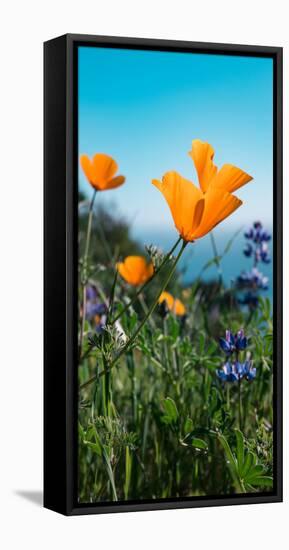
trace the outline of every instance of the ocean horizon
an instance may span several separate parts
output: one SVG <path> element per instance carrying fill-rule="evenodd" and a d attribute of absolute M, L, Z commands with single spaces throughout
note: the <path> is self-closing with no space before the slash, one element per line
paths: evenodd
<path fill-rule="evenodd" d="M 247 241 L 244 236 L 244 232 L 248 227 L 235 227 L 231 231 L 223 231 L 220 225 L 213 232 L 214 239 L 218 257 L 222 255 L 221 264 L 222 276 L 224 284 L 228 288 L 234 284 L 234 282 L 240 273 L 244 271 L 250 271 L 253 266 L 253 262 L 252 258 L 248 258 L 244 255 L 243 250 Z M 211 281 L 218 278 L 219 274 L 215 263 L 204 269 L 205 267 L 215 255 L 213 249 L 212 239 L 209 234 L 193 243 L 189 244 L 182 257 L 179 264 L 179 269 L 181 276 L 182 283 L 187 286 L 191 283 L 202 273 L 201 277 L 205 281 Z M 164 252 L 168 252 L 172 247 L 176 241 L 177 235 L 175 229 L 159 228 L 142 228 L 132 226 L 131 235 L 140 245 L 144 247 L 151 244 L 156 246 Z M 259 263 L 257 268 L 269 279 L 268 290 L 260 292 L 263 297 L 268 296 L 272 301 L 273 291 L 273 267 L 272 260 L 269 264 Z M 270 253 L 271 259 L 273 256 L 273 245 L 272 238 L 269 242 Z M 223 254 L 230 241 L 231 243 L 229 251 Z M 272 229 L 266 226 L 266 228 L 272 236 Z"/>

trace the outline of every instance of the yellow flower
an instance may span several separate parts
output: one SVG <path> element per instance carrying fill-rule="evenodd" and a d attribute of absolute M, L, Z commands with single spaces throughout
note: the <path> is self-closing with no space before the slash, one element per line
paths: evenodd
<path fill-rule="evenodd" d="M 165 301 L 167 305 L 168 309 L 174 313 L 178 316 L 182 316 L 186 314 L 186 309 L 183 303 L 178 299 L 174 298 L 171 294 L 166 291 L 163 291 L 160 296 L 158 301 L 161 303 Z"/>
<path fill-rule="evenodd" d="M 224 164 L 219 171 L 213 162 L 214 150 L 211 145 L 200 140 L 193 140 L 190 154 L 195 165 L 199 180 L 200 190 L 192 182 L 184 178 L 175 171 L 166 172 L 161 181 L 155 180 L 151 181 L 163 194 L 170 208 L 175 225 L 183 240 L 188 242 L 203 237 L 222 221 L 234 212 L 242 204 L 241 200 L 231 194 L 253 178 L 239 168 L 229 164 Z"/>
<path fill-rule="evenodd" d="M 134 286 L 138 286 L 144 283 L 151 278 L 154 272 L 154 268 L 152 263 L 147 263 L 145 259 L 141 256 L 129 256 L 125 258 L 124 262 L 117 263 L 117 267 L 118 271 L 125 281 Z"/>
<path fill-rule="evenodd" d="M 118 166 L 115 160 L 106 154 L 98 153 L 93 156 L 91 161 L 87 155 L 81 155 L 80 162 L 82 168 L 90 184 L 98 191 L 103 191 L 115 188 L 121 186 L 125 181 L 125 177 L 121 175 L 115 176 L 118 169 Z"/>

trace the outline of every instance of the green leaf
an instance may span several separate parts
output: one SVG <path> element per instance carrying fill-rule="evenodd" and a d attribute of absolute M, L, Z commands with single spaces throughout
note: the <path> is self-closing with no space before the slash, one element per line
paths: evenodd
<path fill-rule="evenodd" d="M 245 490 L 240 479 L 238 468 L 237 461 L 233 454 L 229 444 L 224 435 L 218 434 L 218 438 L 224 450 L 230 472 L 235 486 L 237 491 L 242 493 L 246 491 Z"/>
<path fill-rule="evenodd" d="M 251 468 L 245 478 L 245 481 L 250 483 L 255 477 L 259 477 L 261 475 L 265 473 L 264 467 L 261 465 L 256 465 Z"/>
<path fill-rule="evenodd" d="M 202 449 L 206 450 L 208 447 L 207 443 L 203 440 L 198 438 L 193 437 L 191 441 L 191 445 L 196 448 L 201 449 Z"/>
<path fill-rule="evenodd" d="M 118 500 L 115 484 L 113 471 L 111 465 L 107 449 L 107 447 L 103 447 L 103 452 L 102 454 L 107 473 L 109 478 L 112 489 L 113 495 L 113 500 L 116 501 Z"/>
<path fill-rule="evenodd" d="M 244 461 L 242 469 L 241 467 L 240 476 L 244 479 L 245 479 L 252 467 L 254 463 L 254 456 L 252 452 L 248 452 L 250 453 L 247 453 L 245 458 Z"/>
<path fill-rule="evenodd" d="M 163 407 L 166 413 L 163 419 L 165 423 L 172 424 L 177 422 L 179 416 L 177 408 L 175 403 L 174 400 L 169 397 L 167 397 L 167 398 L 163 400 Z"/>
<path fill-rule="evenodd" d="M 187 417 L 186 422 L 185 420 L 184 430 L 185 434 L 190 434 L 188 433 L 192 432 L 193 428 L 193 422 L 191 418 Z"/>
<path fill-rule="evenodd" d="M 269 476 L 257 476 L 259 477 L 255 477 L 252 481 L 251 479 L 250 484 L 253 486 L 260 486 L 269 487 L 273 487 L 273 478 Z"/>
<path fill-rule="evenodd" d="M 128 496 L 131 479 L 132 465 L 132 459 L 130 451 L 128 446 L 127 445 L 125 452 L 125 478 L 124 491 L 126 501 L 128 497 Z"/>
<path fill-rule="evenodd" d="M 232 452 L 228 442 L 224 435 L 219 434 L 218 437 L 221 444 L 225 452 L 226 457 L 232 469 L 233 469 L 236 474 L 237 472 L 237 463 L 235 458 Z"/>
<path fill-rule="evenodd" d="M 199 339 L 199 347 L 200 355 L 203 355 L 205 347 L 205 336 L 203 332 L 200 332 Z"/>
<path fill-rule="evenodd" d="M 79 422 L 78 424 L 78 433 L 81 439 L 84 439 L 85 437 L 85 432 L 81 424 Z"/>
<path fill-rule="evenodd" d="M 95 442 L 95 443 L 88 441 L 84 440 L 84 444 L 89 448 L 95 453 L 99 456 L 102 456 L 102 452 L 101 447 L 99 442 Z"/>

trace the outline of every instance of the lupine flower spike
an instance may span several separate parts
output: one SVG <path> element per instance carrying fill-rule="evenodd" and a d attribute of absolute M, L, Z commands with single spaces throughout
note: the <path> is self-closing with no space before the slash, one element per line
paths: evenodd
<path fill-rule="evenodd" d="M 252 365 L 252 360 L 246 359 L 243 363 L 239 359 L 239 353 L 247 349 L 248 341 L 243 329 L 241 329 L 234 335 L 230 330 L 226 330 L 225 338 L 220 338 L 219 342 L 221 349 L 225 352 L 227 359 L 224 365 L 219 369 L 217 369 L 216 373 L 219 379 L 224 382 L 234 382 L 242 380 L 244 378 L 249 381 L 253 380 L 256 376 L 256 369 Z"/>
<path fill-rule="evenodd" d="M 233 352 L 238 351 L 242 351 L 246 349 L 247 345 L 247 338 L 245 337 L 243 329 L 242 329 L 238 331 L 236 335 L 233 335 L 231 331 L 226 329 L 226 333 L 225 338 L 221 338 L 219 339 L 219 343 L 221 348 L 226 354 L 231 355 Z"/>
<path fill-rule="evenodd" d="M 86 319 L 90 321 L 94 326 L 97 333 L 101 333 L 106 325 L 107 319 L 107 307 L 104 303 L 99 300 L 99 297 L 95 287 L 92 285 L 88 285 L 86 288 L 86 306 L 85 311 Z"/>
<path fill-rule="evenodd" d="M 248 242 L 247 242 L 245 247 L 243 251 L 245 256 L 254 258 L 254 263 L 256 264 L 260 262 L 266 263 L 270 263 L 270 259 L 268 243 L 271 239 L 271 235 L 265 230 L 260 222 L 255 222 L 251 228 L 244 233 L 244 235 Z"/>
<path fill-rule="evenodd" d="M 216 371 L 218 377 L 221 381 L 226 382 L 234 382 L 242 380 L 244 377 L 248 381 L 252 381 L 256 376 L 256 368 L 252 366 L 252 361 L 247 360 L 243 363 L 236 361 L 231 362 L 227 361 L 224 366 Z"/>
<path fill-rule="evenodd" d="M 263 291 L 269 289 L 269 280 L 267 276 L 264 276 L 257 266 L 261 263 L 267 264 L 271 262 L 268 243 L 272 236 L 265 230 L 260 222 L 256 221 L 244 234 L 247 241 L 243 251 L 245 257 L 253 259 L 253 268 L 249 271 L 242 271 L 236 280 L 236 284 L 237 290 L 241 290 L 246 291 L 245 295 L 239 297 L 238 302 L 242 305 L 247 305 L 250 310 L 254 310 L 258 305 L 259 299 L 259 291 Z"/>

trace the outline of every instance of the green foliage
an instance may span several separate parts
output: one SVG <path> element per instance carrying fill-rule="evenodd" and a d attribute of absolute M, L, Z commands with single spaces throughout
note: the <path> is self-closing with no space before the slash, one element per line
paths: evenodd
<path fill-rule="evenodd" d="M 83 338 L 79 368 L 79 501 L 84 502 L 232 494 L 271 491 L 273 482 L 273 450 L 272 364 L 273 350 L 271 305 L 269 299 L 260 299 L 258 307 L 253 313 L 239 307 L 234 292 L 224 287 L 220 275 L 220 263 L 224 254 L 229 254 L 234 236 L 221 254 L 213 254 L 212 263 L 216 265 L 216 279 L 207 284 L 199 277 L 186 289 L 181 287 L 178 271 L 171 280 L 169 290 L 186 305 L 186 318 L 177 317 L 171 312 L 163 318 L 158 307 L 110 371 L 109 366 L 132 337 L 170 270 L 172 262 L 168 263 L 151 282 L 142 294 L 142 300 L 134 300 L 136 289 L 127 285 L 120 277 L 116 277 L 115 266 L 117 259 L 128 254 L 146 254 L 145 250 L 131 240 L 128 223 L 96 208 L 93 226 L 89 260 L 89 280 L 96 286 L 101 301 L 107 304 L 109 315 L 104 330 L 97 333 L 91 319 L 83 323 Z M 224 355 L 220 350 L 218 340 L 229 327 L 235 334 L 242 326 L 250 340 L 247 350 L 239 356 L 243 360 L 248 352 L 258 373 L 252 382 L 243 379 L 240 389 L 236 383 L 223 384 L 216 376 L 216 370 L 223 365 Z M 147 252 L 158 269 L 165 257 L 153 247 L 148 247 Z M 82 255 L 87 216 L 85 208 L 80 220 L 80 252 Z M 79 301 L 81 305 L 82 289 L 80 284 Z M 102 225 L 102 233 L 97 229 L 96 224 Z M 112 320 L 120 314 L 118 322 Z"/>
<path fill-rule="evenodd" d="M 266 470 L 263 465 L 257 463 L 257 458 L 255 454 L 245 449 L 244 442 L 244 437 L 241 431 L 235 430 L 236 443 L 235 444 L 235 454 L 232 450 L 225 436 L 221 434 L 216 435 L 224 451 L 227 461 L 228 467 L 235 485 L 236 491 L 241 492 L 249 492 L 255 488 L 260 487 L 264 489 L 273 487 L 273 478 L 267 475 L 266 474 Z"/>

